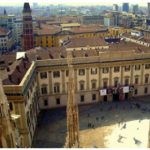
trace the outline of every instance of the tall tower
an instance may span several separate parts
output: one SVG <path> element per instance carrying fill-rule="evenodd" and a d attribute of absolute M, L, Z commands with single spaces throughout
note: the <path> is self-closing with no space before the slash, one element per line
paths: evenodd
<path fill-rule="evenodd" d="M 150 15 L 150 3 L 148 3 L 148 15 Z"/>
<path fill-rule="evenodd" d="M 16 148 L 15 134 L 14 127 L 14 123 L 11 119 L 10 112 L 9 114 L 8 102 L 5 94 L 4 93 L 2 82 L 1 75 L 0 73 L 0 148 Z"/>
<path fill-rule="evenodd" d="M 69 52 L 67 57 L 68 61 L 69 72 L 68 87 L 68 94 L 67 111 L 66 109 L 67 113 L 67 134 L 65 146 L 67 148 L 78 148 L 80 147 L 79 138 L 79 120 L 78 107 L 76 103 L 74 91 L 74 75 L 73 66 L 71 64 L 72 60 L 72 56 Z"/>
<path fill-rule="evenodd" d="M 34 42 L 33 27 L 32 18 L 31 11 L 29 3 L 24 3 L 24 7 L 22 13 L 23 11 L 23 43 L 24 47 L 23 45 L 23 50 L 26 51 L 31 49 L 34 48 Z"/>
<path fill-rule="evenodd" d="M 123 3 L 122 11 L 127 12 L 129 12 L 129 3 Z"/>

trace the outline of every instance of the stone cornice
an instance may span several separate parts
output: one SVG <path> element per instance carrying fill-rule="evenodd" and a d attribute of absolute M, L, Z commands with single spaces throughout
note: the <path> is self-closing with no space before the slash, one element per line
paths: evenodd
<path fill-rule="evenodd" d="M 106 67 L 121 66 L 130 65 L 143 64 L 150 63 L 150 59 L 146 59 L 142 60 L 136 60 L 126 61 L 112 62 L 114 61 L 110 62 L 107 62 L 93 63 L 77 64 L 74 64 L 73 67 L 75 69 L 89 68 L 98 67 L 103 68 L 101 67 Z M 47 70 L 50 71 L 54 70 L 52 71 L 57 70 L 61 70 L 65 69 L 63 70 L 69 69 L 65 67 L 68 65 L 63 66 L 65 65 L 62 66 L 51 66 L 47 67 L 49 66 L 44 67 L 40 66 L 42 67 L 39 66 L 37 69 L 38 73 L 39 72 Z"/>

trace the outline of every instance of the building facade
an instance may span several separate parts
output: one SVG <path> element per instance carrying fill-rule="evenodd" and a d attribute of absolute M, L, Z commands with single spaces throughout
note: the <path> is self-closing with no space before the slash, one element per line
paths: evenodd
<path fill-rule="evenodd" d="M 149 76 L 150 64 L 150 60 L 144 59 L 146 60 L 134 60 L 133 58 L 137 55 L 134 56 L 134 52 L 128 53 L 130 52 L 114 52 L 113 54 L 107 53 L 100 55 L 102 59 L 101 58 L 102 63 L 93 63 L 99 61 L 99 57 L 89 58 L 86 58 L 86 62 L 89 59 L 90 64 L 84 64 L 85 58 L 78 60 L 78 61 L 74 59 L 75 62 L 82 63 L 82 65 L 78 64 L 74 65 L 75 85 L 75 92 L 77 104 L 88 104 L 88 103 L 118 100 L 123 96 L 123 99 L 128 99 L 134 96 L 138 96 L 150 94 L 150 88 L 149 83 L 150 81 Z M 51 63 L 47 60 L 41 64 L 47 66 L 47 72 L 46 68 L 42 68 L 38 67 L 38 70 L 39 88 L 40 95 L 39 100 L 40 108 L 42 109 L 53 108 L 57 107 L 66 106 L 67 92 L 67 85 L 68 79 L 67 75 L 67 70 L 65 66 L 61 67 L 61 66 L 57 67 L 56 64 L 52 68 L 45 64 L 51 64 L 52 67 L 52 61 Z M 123 91 L 119 93 L 117 90 L 118 82 L 122 87 L 128 87 L 129 89 L 127 93 L 123 93 Z M 115 59 L 111 56 L 118 58 L 119 54 L 123 61 L 117 62 L 104 62 L 107 60 Z M 101 90 L 106 90 L 106 93 L 103 95 L 101 95 Z M 46 74 L 45 78 L 41 78 L 41 74 Z M 44 87 L 46 92 L 41 91 Z M 39 66 L 41 62 L 37 62 L 37 65 Z M 127 61 L 131 57 L 132 57 L 131 61 Z M 65 59 L 64 62 L 65 64 Z"/>
<path fill-rule="evenodd" d="M 9 30 L 5 28 L 1 28 L 0 26 L 0 54 L 4 54 L 10 51 L 11 50 L 12 50 L 13 45 L 13 41 L 12 30 Z"/>
<path fill-rule="evenodd" d="M 102 16 L 83 16 L 83 24 L 89 25 L 90 24 L 99 24 L 103 25 L 104 23 L 104 17 Z"/>

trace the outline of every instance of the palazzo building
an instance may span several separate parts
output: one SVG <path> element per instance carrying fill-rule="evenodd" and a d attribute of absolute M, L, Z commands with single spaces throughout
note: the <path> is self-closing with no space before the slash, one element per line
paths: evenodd
<path fill-rule="evenodd" d="M 6 96 L 12 107 L 11 109 L 11 113 L 17 114 L 22 116 L 17 120 L 17 124 L 20 135 L 24 137 L 24 145 L 30 147 L 31 145 L 37 122 L 37 117 L 39 109 L 48 109 L 52 108 L 63 107 L 67 105 L 68 93 L 68 75 L 67 54 L 69 51 L 72 56 L 72 62 L 74 73 L 75 97 L 77 105 L 101 102 L 106 101 L 110 101 L 129 100 L 132 96 L 136 97 L 150 94 L 150 55 L 149 46 L 141 45 L 134 43 L 121 40 L 121 43 L 112 43 L 110 44 L 106 43 L 104 39 L 100 38 L 92 38 L 87 40 L 83 38 L 76 39 L 72 38 L 65 46 L 47 49 L 40 47 L 35 48 L 25 52 L 17 52 L 16 56 L 16 60 L 2 71 L 2 79 Z"/>

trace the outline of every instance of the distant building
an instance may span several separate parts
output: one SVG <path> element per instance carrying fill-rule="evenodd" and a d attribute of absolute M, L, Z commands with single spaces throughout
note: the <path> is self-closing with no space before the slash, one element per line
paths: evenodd
<path fill-rule="evenodd" d="M 102 16 L 83 16 L 83 24 L 87 24 L 85 25 L 92 24 L 104 24 L 104 17 Z"/>
<path fill-rule="evenodd" d="M 118 5 L 117 4 L 113 4 L 113 11 L 118 11 Z"/>
<path fill-rule="evenodd" d="M 123 3 L 122 10 L 122 11 L 127 12 L 129 12 L 129 3 Z"/>
<path fill-rule="evenodd" d="M 150 3 L 148 3 L 148 15 L 150 15 Z"/>
<path fill-rule="evenodd" d="M 38 3 L 33 3 L 33 7 L 35 8 L 38 7 Z"/>
<path fill-rule="evenodd" d="M 9 30 L 12 30 L 12 36 L 13 46 L 15 43 L 15 38 L 14 23 L 15 19 L 16 21 L 15 15 L 8 15 L 6 11 L 7 10 L 4 10 L 4 14 L 1 16 L 0 17 L 0 25 L 1 27 L 5 27 Z"/>
<path fill-rule="evenodd" d="M 1 26 L 0 31 L 0 54 L 2 54 L 6 53 L 11 50 L 12 46 L 13 46 L 12 37 L 12 31 L 7 29 L 8 28 L 3 27 L 3 29 Z"/>
<path fill-rule="evenodd" d="M 131 30 L 131 34 L 132 36 L 136 36 L 140 37 L 144 35 L 143 34 L 141 31 L 135 30 Z"/>
<path fill-rule="evenodd" d="M 132 10 L 133 14 L 137 14 L 138 12 L 138 5 L 133 5 L 133 12 Z"/>
<path fill-rule="evenodd" d="M 104 16 L 104 26 L 114 26 L 115 24 L 115 20 L 114 22 L 115 18 L 114 17 L 110 17 L 106 16 L 105 18 Z"/>

